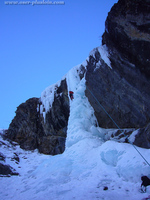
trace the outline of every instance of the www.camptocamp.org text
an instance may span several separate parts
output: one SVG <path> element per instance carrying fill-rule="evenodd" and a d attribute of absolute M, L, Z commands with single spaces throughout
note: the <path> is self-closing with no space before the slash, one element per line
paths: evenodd
<path fill-rule="evenodd" d="M 7 5 L 63 5 L 66 3 L 63 1 L 48 1 L 42 0 L 44 1 L 39 1 L 35 0 L 37 1 L 6 1 L 4 2 L 6 6 Z"/>

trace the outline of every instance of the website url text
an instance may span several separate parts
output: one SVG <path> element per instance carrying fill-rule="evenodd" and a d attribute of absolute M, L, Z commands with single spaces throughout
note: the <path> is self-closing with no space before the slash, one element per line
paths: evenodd
<path fill-rule="evenodd" d="M 34 0 L 36 1 L 5 1 L 4 4 L 7 5 L 33 5 L 31 6 L 38 5 L 65 5 L 65 2 L 63 1 L 48 1 L 42 0 L 44 1 L 40 1 Z"/>

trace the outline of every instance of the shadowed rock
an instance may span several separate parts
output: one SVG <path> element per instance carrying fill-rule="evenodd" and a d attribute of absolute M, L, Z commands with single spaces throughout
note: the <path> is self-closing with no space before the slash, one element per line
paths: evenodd
<path fill-rule="evenodd" d="M 67 87 L 66 80 L 62 80 L 62 81 L 56 92 L 54 97 L 54 101 L 51 109 L 47 112 L 44 120 L 43 116 L 37 108 L 42 104 L 41 100 L 38 98 L 32 98 L 28 100 L 17 108 L 16 115 L 12 121 L 10 125 L 7 133 L 7 137 L 12 140 L 20 144 L 20 147 L 26 150 L 30 150 L 39 149 L 40 154 L 41 153 L 54 155 L 63 153 L 65 146 L 65 141 L 67 132 L 67 128 L 69 113 L 69 103 Z"/>
<path fill-rule="evenodd" d="M 87 66 L 86 79 L 86 84 L 101 104 L 119 126 L 121 128 L 142 128 L 148 124 L 150 120 L 150 95 L 149 91 L 150 87 L 150 58 L 149 54 L 150 50 L 150 28 L 149 24 L 150 18 L 150 2 L 145 0 L 140 1 L 140 0 L 135 1 L 129 0 L 128 1 L 120 0 L 113 6 L 107 17 L 105 32 L 102 37 L 102 43 L 107 46 L 107 52 L 108 50 L 112 69 L 104 63 L 98 50 L 96 48 L 94 55 L 91 55 Z M 115 124 L 111 120 L 92 96 L 87 88 L 86 94 L 93 108 L 94 108 L 97 119 L 100 126 L 106 128 L 116 128 Z M 100 60 L 101 65 L 97 68 L 96 68 Z"/>

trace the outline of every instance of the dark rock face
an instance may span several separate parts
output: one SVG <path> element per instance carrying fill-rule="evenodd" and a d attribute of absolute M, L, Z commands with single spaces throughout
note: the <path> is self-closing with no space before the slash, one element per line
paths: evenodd
<path fill-rule="evenodd" d="M 104 35 L 103 36 L 103 44 L 105 44 L 113 51 L 114 47 L 115 45 L 115 47 L 119 53 L 121 53 L 122 58 L 126 59 L 142 72 L 148 79 L 150 75 L 150 58 L 149 54 L 150 44 L 150 1 L 148 0 L 138 0 L 134 1 L 130 0 L 124 1 L 126 0 L 119 0 L 117 4 L 114 5 L 108 15 L 105 26 L 106 26 Z"/>
<path fill-rule="evenodd" d="M 54 155 L 59 154 L 64 152 L 65 148 L 65 142 L 67 134 L 67 129 L 69 114 L 70 113 L 69 104 L 68 92 L 67 88 L 66 79 L 64 80 L 62 80 L 61 85 L 58 87 L 54 96 L 54 101 L 52 107 L 46 114 L 45 123 L 42 116 L 40 116 L 43 129 L 44 133 L 43 137 L 39 140 L 39 150 L 41 153 L 45 152 L 46 154 L 50 154 Z M 44 106 L 43 109 L 45 109 Z M 47 145 L 47 149 L 46 147 Z"/>
<path fill-rule="evenodd" d="M 16 115 L 12 121 L 10 125 L 7 133 L 7 137 L 10 139 L 19 143 L 21 148 L 28 150 L 32 150 L 36 148 L 37 148 L 37 136 L 40 135 L 40 130 L 38 129 L 39 123 L 38 124 L 39 118 L 37 111 L 37 104 L 39 103 L 39 99 L 37 98 L 33 98 L 28 100 L 24 103 L 23 103 L 19 106 L 18 107 L 16 111 Z"/>
<path fill-rule="evenodd" d="M 66 80 L 62 80 L 60 86 L 58 87 L 54 96 L 54 101 L 52 107 L 49 112 L 46 113 L 45 121 L 41 113 L 39 108 L 42 103 L 39 98 L 32 98 L 28 100 L 17 108 L 16 115 L 12 121 L 10 125 L 7 133 L 7 137 L 12 140 L 20 144 L 20 147 L 26 150 L 33 150 L 38 148 L 40 153 L 49 154 L 53 155 L 63 153 L 65 147 L 65 143 L 67 128 L 69 113 L 69 103 L 67 87 Z"/>
<path fill-rule="evenodd" d="M 93 108 L 94 108 L 97 119 L 100 126 L 106 128 L 116 128 L 116 126 L 103 110 L 93 97 L 93 94 L 114 120 L 118 124 L 120 128 L 142 128 L 148 124 L 150 120 L 150 95 L 149 91 L 150 87 L 150 57 L 148 52 L 150 52 L 150 1 L 142 0 L 133 1 L 131 0 L 126 1 L 120 0 L 114 5 L 108 15 L 106 22 L 106 28 L 102 38 L 102 43 L 107 46 L 112 69 L 103 61 L 97 48 L 95 54 L 90 57 L 87 67 L 86 78 L 86 82 L 88 89 L 86 90 L 86 94 Z M 97 67 L 99 61 L 102 62 L 98 69 Z M 88 91 L 92 91 L 92 94 Z"/>
<path fill-rule="evenodd" d="M 150 147 L 150 123 L 145 127 L 147 128 L 143 128 L 139 129 L 138 134 L 137 134 L 135 139 L 134 144 L 140 147 L 146 148 L 149 149 Z"/>
<path fill-rule="evenodd" d="M 0 175 L 6 175 L 4 176 L 8 175 L 6 176 L 15 175 L 20 175 L 16 172 L 15 171 L 11 166 L 2 164 L 1 162 L 0 164 Z"/>
<path fill-rule="evenodd" d="M 5 161 L 5 157 L 0 151 L 0 161 Z"/>

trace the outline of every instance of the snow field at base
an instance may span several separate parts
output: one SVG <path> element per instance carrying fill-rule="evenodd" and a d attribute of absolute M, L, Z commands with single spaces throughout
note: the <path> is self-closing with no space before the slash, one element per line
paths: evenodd
<path fill-rule="evenodd" d="M 0 190 L 0 199 L 3 200 L 51 200 L 51 199 L 58 200 L 95 200 L 99 199 L 110 200 L 115 200 L 119 199 L 126 200 L 141 200 L 150 194 L 150 188 L 148 187 L 147 192 L 143 194 L 139 192 L 141 181 L 140 179 L 142 175 L 150 175 L 150 168 L 130 144 L 120 143 L 113 141 L 105 141 L 108 130 L 96 126 L 97 122 L 95 117 L 93 108 L 90 105 L 85 95 L 85 79 L 80 80 L 78 75 L 79 65 L 68 72 L 66 76 L 68 88 L 68 91 L 72 90 L 74 93 L 74 100 L 70 102 L 70 113 L 68 125 L 66 144 L 66 149 L 64 153 L 56 156 L 48 156 L 39 154 L 37 151 L 31 152 L 22 151 L 18 146 L 13 151 L 11 147 L 0 150 L 11 157 L 12 151 L 17 152 L 21 157 L 19 165 L 21 168 L 16 164 L 9 163 L 13 167 L 19 172 L 21 176 L 13 176 L 8 178 L 4 177 L 0 177 L 0 181 L 1 185 Z M 150 155 L 150 150 L 146 149 L 138 148 L 142 155 L 150 162 L 149 153 Z M 104 190 L 104 187 L 108 187 L 108 190 Z M 47 103 L 45 103 L 46 108 Z"/>

